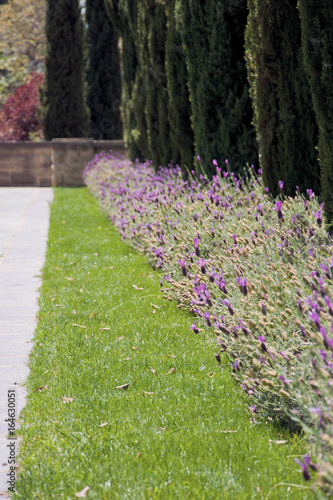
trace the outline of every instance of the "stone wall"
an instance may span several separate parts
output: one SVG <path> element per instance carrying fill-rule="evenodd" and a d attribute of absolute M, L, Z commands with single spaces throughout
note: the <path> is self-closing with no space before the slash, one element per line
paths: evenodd
<path fill-rule="evenodd" d="M 78 187 L 83 185 L 82 178 L 82 172 L 86 163 L 92 159 L 97 153 L 112 150 L 123 155 L 127 153 L 123 141 L 97 141 L 90 139 L 55 139 L 51 141 L 35 142 L 25 142 L 21 141 L 10 143 L 0 141 L 0 186 L 59 186 Z"/>
<path fill-rule="evenodd" d="M 122 155 L 126 153 L 124 145 L 124 141 L 119 140 L 109 141 L 98 141 L 90 139 L 52 139 L 52 151 L 51 180 L 52 186 L 56 186 L 79 187 L 84 185 L 82 179 L 82 173 L 87 163 L 93 159 L 95 155 L 103 151 L 107 152 L 111 150 Z"/>
<path fill-rule="evenodd" d="M 51 153 L 52 147 L 50 142 L 21 142 L 0 142 L 0 186 L 40 186 L 45 187 L 51 185 Z"/>

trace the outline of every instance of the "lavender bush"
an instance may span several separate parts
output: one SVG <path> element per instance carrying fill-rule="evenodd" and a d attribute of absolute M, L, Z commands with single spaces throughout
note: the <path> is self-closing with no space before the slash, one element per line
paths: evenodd
<path fill-rule="evenodd" d="M 333 492 L 333 404 L 331 399 L 333 380 L 333 245 L 327 230 L 322 207 L 310 189 L 304 197 L 296 187 L 295 198 L 283 196 L 283 181 L 279 183 L 280 197 L 274 202 L 258 175 L 250 167 L 241 180 L 228 170 L 228 160 L 221 169 L 214 159 L 216 174 L 211 181 L 201 175 L 197 179 L 193 171 L 185 181 L 179 167 L 172 167 L 155 172 L 149 163 L 131 162 L 123 157 L 103 153 L 88 164 L 84 174 L 86 184 L 122 235 L 137 251 L 146 255 L 154 268 L 160 273 L 162 291 L 166 299 L 178 301 L 179 307 L 188 309 L 196 316 L 191 328 L 195 335 L 209 330 L 215 335 L 220 352 L 215 357 L 221 363 L 221 351 L 228 357 L 233 375 L 247 395 L 252 418 L 264 417 L 280 421 L 289 426 L 300 425 L 309 433 L 309 444 L 317 462 L 316 466 L 308 455 L 299 462 L 305 479 L 310 479 L 309 469 L 318 469 L 321 487 L 328 493 Z"/>

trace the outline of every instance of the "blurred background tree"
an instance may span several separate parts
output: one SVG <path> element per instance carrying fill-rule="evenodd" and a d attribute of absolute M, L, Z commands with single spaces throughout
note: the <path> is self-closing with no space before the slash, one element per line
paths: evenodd
<path fill-rule="evenodd" d="M 86 0 L 85 5 L 85 13 L 87 25 L 87 43 L 88 51 L 87 58 L 88 62 L 87 79 L 88 90 L 87 93 L 87 104 L 90 110 L 91 128 L 90 136 L 97 140 L 118 139 L 123 139 L 121 115 L 120 113 L 121 93 L 120 56 L 118 48 L 118 42 L 119 38 L 118 33 L 107 15 L 104 0 Z"/>
<path fill-rule="evenodd" d="M 46 42 L 45 29 L 45 0 L 8 0 L 10 1 L 0 3 L 0 106 L 3 105 L 9 94 L 14 91 L 17 87 L 27 81 L 31 73 L 43 73 L 44 54 Z"/>

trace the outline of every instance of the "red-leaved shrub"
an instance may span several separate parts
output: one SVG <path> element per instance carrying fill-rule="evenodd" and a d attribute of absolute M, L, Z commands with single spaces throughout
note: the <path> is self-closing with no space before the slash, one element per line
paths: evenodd
<path fill-rule="evenodd" d="M 33 73 L 27 82 L 16 89 L 14 93 L 10 95 L 0 112 L 0 141 L 29 141 L 33 138 L 42 138 L 42 128 L 41 123 L 37 115 L 37 109 L 40 105 L 38 94 L 38 88 L 43 82 L 43 75 L 35 73 Z"/>

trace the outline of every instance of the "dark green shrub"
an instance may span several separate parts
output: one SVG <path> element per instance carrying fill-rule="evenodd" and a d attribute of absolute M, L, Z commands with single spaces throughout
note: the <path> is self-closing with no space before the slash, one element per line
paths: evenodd
<path fill-rule="evenodd" d="M 55 3 L 47 0 L 46 5 L 46 24 L 47 46 L 45 61 L 45 70 L 44 87 L 41 93 L 42 111 L 42 117 L 45 139 L 50 140 L 57 137 L 63 138 L 82 137 L 89 135 L 89 113 L 84 101 L 84 81 L 83 44 L 83 26 L 80 8 L 78 0 L 59 0 Z"/>
<path fill-rule="evenodd" d="M 278 190 L 278 181 L 283 179 L 285 194 L 294 194 L 296 184 L 304 191 L 309 188 L 319 192 L 319 170 L 316 149 L 318 131 L 312 105 L 309 85 L 304 70 L 301 47 L 301 30 L 296 0 L 249 0 L 249 13 L 246 34 L 246 55 L 255 119 L 255 125 L 259 144 L 260 164 L 263 171 L 264 183 L 274 195 Z"/>
<path fill-rule="evenodd" d="M 255 135 L 252 125 L 252 110 L 249 96 L 244 54 L 244 36 L 247 14 L 246 0 L 230 3 L 220 0 L 213 2 L 203 2 L 199 0 L 176 0 L 176 15 L 179 25 L 186 57 L 189 78 L 188 82 L 192 107 L 196 155 L 200 155 L 202 164 L 209 174 L 215 171 L 211 161 L 216 158 L 221 164 L 227 157 L 235 172 L 242 169 L 246 162 L 255 163 L 257 157 Z"/>
<path fill-rule="evenodd" d="M 96 139 L 102 140 L 115 139 L 122 139 L 122 124 L 120 112 L 121 88 L 120 65 L 120 60 L 118 46 L 118 35 L 112 23 L 106 14 L 104 0 L 86 0 L 86 18 L 88 26 L 88 64 L 87 79 L 88 87 L 87 104 L 90 110 L 91 124 L 91 136 Z"/>
<path fill-rule="evenodd" d="M 319 128 L 319 156 L 321 171 L 321 183 L 322 197 L 325 203 L 325 209 L 329 219 L 333 220 L 333 102 L 332 98 L 333 92 L 333 6 L 332 0 L 322 0 L 318 2 L 314 0 L 299 0 L 299 8 L 301 20 L 304 61 L 309 78 L 314 108 Z"/>
<path fill-rule="evenodd" d="M 176 26 L 175 11 L 175 0 L 172 0 L 166 4 L 167 24 L 167 28 L 165 52 L 167 83 L 169 102 L 168 117 L 170 129 L 170 139 L 173 149 L 173 159 L 175 163 L 179 163 L 182 168 L 185 165 L 190 171 L 194 163 L 194 136 L 191 121 L 192 110 L 190 102 L 188 87 L 188 74 L 185 55 L 180 34 Z"/>

